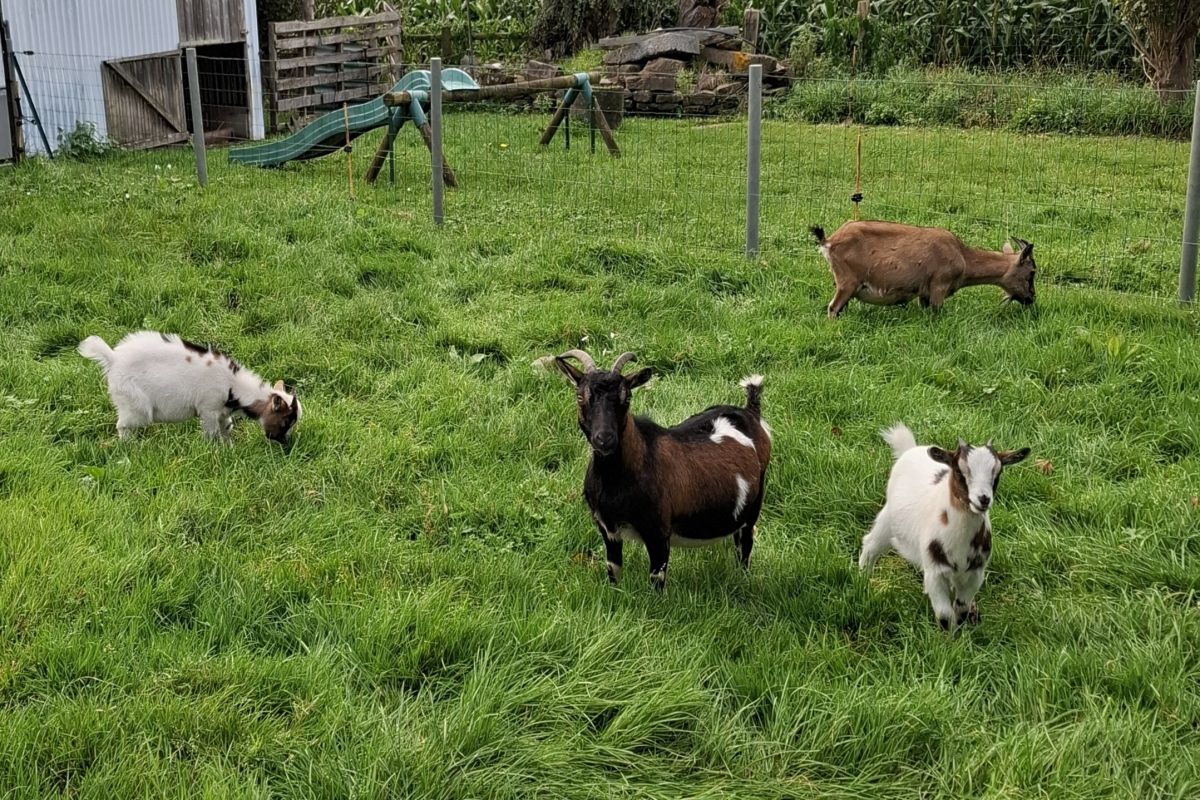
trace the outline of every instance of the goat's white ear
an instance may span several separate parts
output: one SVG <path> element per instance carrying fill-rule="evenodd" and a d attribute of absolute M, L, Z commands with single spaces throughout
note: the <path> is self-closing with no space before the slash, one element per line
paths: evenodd
<path fill-rule="evenodd" d="M 285 386 L 283 380 L 277 380 L 273 387 L 277 391 L 286 392 Z"/>
<path fill-rule="evenodd" d="M 1011 242 L 1006 240 L 1003 245 L 1002 250 L 1005 254 L 1011 255 L 1015 252 Z"/>

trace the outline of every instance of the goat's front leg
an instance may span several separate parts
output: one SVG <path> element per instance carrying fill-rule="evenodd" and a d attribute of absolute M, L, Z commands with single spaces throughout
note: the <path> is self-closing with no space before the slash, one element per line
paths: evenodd
<path fill-rule="evenodd" d="M 951 597 L 951 588 L 946 569 L 927 563 L 924 572 L 924 585 L 925 591 L 930 600 L 935 615 L 942 630 L 953 633 L 955 626 L 954 606 Z"/>
<path fill-rule="evenodd" d="M 984 568 L 982 566 L 968 570 L 958 583 L 955 600 L 956 621 L 958 625 L 968 624 L 978 624 L 980 620 L 975 597 L 984 580 Z"/>
<path fill-rule="evenodd" d="M 614 585 L 619 582 L 623 569 L 623 542 L 619 534 L 614 533 L 611 537 L 602 530 L 606 551 L 606 569 L 609 582 Z"/>
<path fill-rule="evenodd" d="M 655 531 L 653 532 L 643 532 L 643 539 L 645 543 L 649 560 L 651 585 L 654 589 L 661 592 L 664 588 L 667 574 L 670 552 L 669 534 L 664 531 Z"/>

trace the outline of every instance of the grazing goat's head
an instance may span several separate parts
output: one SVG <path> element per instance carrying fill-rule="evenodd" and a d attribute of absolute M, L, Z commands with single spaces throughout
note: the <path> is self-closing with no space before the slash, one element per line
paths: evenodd
<path fill-rule="evenodd" d="M 276 381 L 267 399 L 256 404 L 255 412 L 258 420 L 268 438 L 282 444 L 286 444 L 292 427 L 298 422 L 302 414 L 300 402 L 293 392 L 289 391 L 282 381 Z"/>
<path fill-rule="evenodd" d="M 1015 237 L 1014 240 L 1020 248 L 1016 263 L 1002 277 L 1000 285 L 1008 294 L 1008 299 L 1018 302 L 1025 306 L 1031 306 L 1035 300 L 1035 290 L 1034 283 L 1036 267 L 1033 256 L 1033 243 Z M 1017 254 L 1010 243 L 1005 242 L 1003 250 L 1006 254 Z"/>
<path fill-rule="evenodd" d="M 627 351 L 617 358 L 611 370 L 598 370 L 592 358 L 583 350 L 570 350 L 556 357 L 555 362 L 558 368 L 576 388 L 579 426 L 597 456 L 608 456 L 617 451 L 627 418 L 632 390 L 646 383 L 652 376 L 652 370 L 647 368 L 628 375 L 621 375 L 621 368 L 635 356 Z M 570 363 L 568 359 L 576 359 L 582 367 L 582 371 Z"/>
<path fill-rule="evenodd" d="M 929 456 L 934 460 L 946 465 L 951 470 L 950 486 L 951 496 L 957 504 L 980 515 L 989 509 L 998 486 L 1003 468 L 1024 460 L 1030 453 L 1029 447 L 1014 451 L 995 451 L 990 440 L 982 447 L 974 447 L 959 439 L 956 450 L 950 451 L 934 446 L 929 448 Z"/>

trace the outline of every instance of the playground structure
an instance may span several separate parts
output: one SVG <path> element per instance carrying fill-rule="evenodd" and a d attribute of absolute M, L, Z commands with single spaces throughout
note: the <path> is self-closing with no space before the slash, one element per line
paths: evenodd
<path fill-rule="evenodd" d="M 432 132 L 427 113 L 432 89 L 429 70 L 418 70 L 407 74 L 388 92 L 369 102 L 326 113 L 299 131 L 281 140 L 230 150 L 230 162 L 251 166 L 276 167 L 294 160 L 305 160 L 349 150 L 351 140 L 374 129 L 387 125 L 387 132 L 375 153 L 365 177 L 368 184 L 375 181 L 390 155 L 394 161 L 394 142 L 405 122 L 411 120 L 432 153 Z M 594 152 L 597 131 L 612 157 L 620 157 L 620 151 L 608 122 L 592 91 L 592 81 L 600 79 L 600 72 L 586 73 L 483 87 L 461 69 L 449 68 L 441 72 L 442 102 L 471 102 L 518 97 L 543 92 L 566 90 L 539 143 L 547 147 L 561 126 L 566 148 L 570 148 L 569 111 L 581 98 L 591 111 L 588 116 L 591 147 Z M 442 163 L 443 179 L 446 186 L 457 187 L 457 179 L 443 153 Z"/>

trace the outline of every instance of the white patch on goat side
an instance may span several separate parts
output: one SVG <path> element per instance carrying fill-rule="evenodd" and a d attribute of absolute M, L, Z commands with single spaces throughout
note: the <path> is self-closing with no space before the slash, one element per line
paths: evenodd
<path fill-rule="evenodd" d="M 713 432 L 710 437 L 713 442 L 719 444 L 727 437 L 739 443 L 752 449 L 755 449 L 753 441 L 747 436 L 735 427 L 730 420 L 724 417 L 717 417 L 713 422 Z"/>
<path fill-rule="evenodd" d="M 773 431 L 770 425 L 765 420 L 761 419 L 759 421 L 760 426 L 767 435 L 769 440 L 773 441 Z"/>
<path fill-rule="evenodd" d="M 732 534 L 730 533 L 715 537 L 699 539 L 680 536 L 678 535 L 672 535 L 670 539 L 670 543 L 672 547 L 676 547 L 690 549 L 707 547 L 725 540 Z"/>
<path fill-rule="evenodd" d="M 744 509 L 748 498 L 749 490 L 749 483 L 741 474 L 735 476 L 738 489 L 738 494 L 733 514 L 735 519 L 739 517 Z"/>
<path fill-rule="evenodd" d="M 822 244 L 817 247 L 819 252 L 826 260 L 831 262 L 829 248 L 827 244 Z"/>
<path fill-rule="evenodd" d="M 633 527 L 627 524 L 623 524 L 617 527 L 617 537 L 624 541 L 643 542 L 642 538 L 637 530 Z"/>

